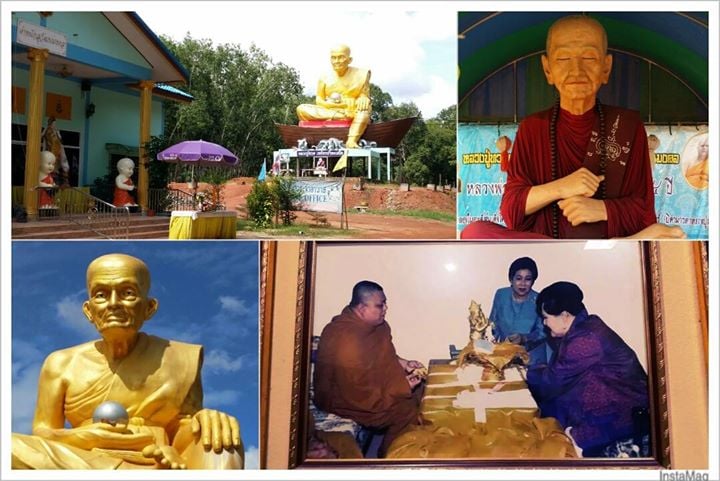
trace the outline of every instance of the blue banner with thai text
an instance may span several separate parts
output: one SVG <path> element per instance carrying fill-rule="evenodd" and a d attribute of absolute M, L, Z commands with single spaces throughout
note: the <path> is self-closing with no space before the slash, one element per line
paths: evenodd
<path fill-rule="evenodd" d="M 689 239 L 707 239 L 709 235 L 708 168 L 708 126 L 646 126 L 651 160 L 653 164 L 653 176 L 655 195 L 655 208 L 658 222 L 682 227 Z M 458 198 L 457 227 L 459 232 L 468 224 L 476 220 L 485 220 L 505 225 L 500 212 L 500 204 L 507 176 L 504 167 L 510 161 L 517 124 L 494 125 L 459 124 L 458 129 Z"/>

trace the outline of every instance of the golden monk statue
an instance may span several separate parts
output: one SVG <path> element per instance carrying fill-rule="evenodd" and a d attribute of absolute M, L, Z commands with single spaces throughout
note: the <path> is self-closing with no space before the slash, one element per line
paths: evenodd
<path fill-rule="evenodd" d="M 349 47 L 345 45 L 338 45 L 331 50 L 331 62 L 334 72 L 320 79 L 318 83 L 315 104 L 303 104 L 297 107 L 298 118 L 303 121 L 316 120 L 352 120 L 349 130 L 346 147 L 351 148 L 358 148 L 358 143 L 370 120 L 371 109 L 370 92 L 370 71 L 349 66 L 352 60 Z"/>
<path fill-rule="evenodd" d="M 692 161 L 684 174 L 687 181 L 690 185 L 699 190 L 707 189 L 709 182 L 708 140 L 708 135 L 705 133 L 697 145 L 697 158 Z"/>
<path fill-rule="evenodd" d="M 139 332 L 142 326 L 158 310 L 158 300 L 148 297 L 150 275 L 147 266 L 139 259 L 121 254 L 109 254 L 95 259 L 87 269 L 88 300 L 83 303 L 83 312 L 101 335 L 101 339 L 51 353 L 42 365 L 32 435 L 12 434 L 12 469 L 158 469 L 165 468 L 242 469 L 244 462 L 244 454 L 238 422 L 234 417 L 202 406 L 201 366 L 203 355 L 201 346 L 172 341 Z M 127 418 L 115 423 L 103 417 L 93 421 L 95 409 L 108 401 L 120 404 L 127 412 Z"/>

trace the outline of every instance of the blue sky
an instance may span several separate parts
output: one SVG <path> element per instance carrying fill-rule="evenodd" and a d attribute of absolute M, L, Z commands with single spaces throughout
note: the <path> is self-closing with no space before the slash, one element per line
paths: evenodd
<path fill-rule="evenodd" d="M 205 354 L 202 374 L 205 407 L 221 410 L 238 418 L 246 450 L 247 467 L 257 467 L 258 425 L 258 243 L 239 241 L 174 242 L 170 241 L 109 242 L 69 241 L 12 242 L 12 432 L 30 433 L 35 406 L 38 374 L 44 358 L 52 351 L 100 338 L 80 307 L 86 298 L 85 273 L 87 266 L 94 258 L 107 253 L 125 253 L 142 259 L 149 267 L 151 274 L 150 295 L 159 301 L 159 311 L 143 326 L 143 331 L 165 338 L 203 345 Z"/>

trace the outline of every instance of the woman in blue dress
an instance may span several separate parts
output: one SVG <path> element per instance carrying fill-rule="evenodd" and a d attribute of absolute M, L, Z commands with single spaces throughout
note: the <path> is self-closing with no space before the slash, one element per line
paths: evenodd
<path fill-rule="evenodd" d="M 538 270 L 535 261 L 528 257 L 522 257 L 513 261 L 509 268 L 508 275 L 510 286 L 498 289 L 495 294 L 489 320 L 494 323 L 493 334 L 497 341 L 508 341 L 524 345 L 530 356 L 530 365 L 547 362 L 546 345 L 546 337 L 542 320 L 537 313 L 535 304 L 538 294 L 532 287 L 538 276 Z"/>

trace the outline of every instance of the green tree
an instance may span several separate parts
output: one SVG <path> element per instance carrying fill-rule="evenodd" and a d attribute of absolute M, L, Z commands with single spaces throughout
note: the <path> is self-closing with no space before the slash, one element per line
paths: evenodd
<path fill-rule="evenodd" d="M 278 218 L 281 220 L 283 225 L 291 225 L 296 217 L 293 211 L 296 210 L 297 205 L 302 197 L 302 190 L 295 185 L 295 178 L 281 176 L 273 178 L 270 182 L 270 189 L 272 193 L 273 205 L 275 212 L 275 223 L 278 224 Z"/>
<path fill-rule="evenodd" d="M 254 45 L 245 50 L 234 44 L 225 44 L 215 47 L 210 40 L 197 40 L 187 36 L 179 43 L 167 38 L 163 39 L 171 51 L 189 71 L 189 83 L 185 89 L 196 99 L 188 104 L 166 103 L 165 130 L 172 142 L 194 139 L 202 139 L 221 144 L 237 155 L 240 161 L 238 166 L 231 170 L 232 175 L 256 175 L 263 160 L 271 156 L 272 152 L 283 145 L 274 123 L 297 123 L 296 106 L 304 100 L 298 74 L 296 70 L 284 64 L 274 62 L 265 52 Z"/>
<path fill-rule="evenodd" d="M 402 180 L 419 185 L 430 183 L 454 183 L 456 176 L 456 136 L 455 105 L 442 110 L 437 116 L 425 121 L 419 118 L 398 148 L 400 164 L 398 172 Z"/>
<path fill-rule="evenodd" d="M 386 120 L 386 111 L 392 106 L 393 102 L 391 95 L 385 92 L 378 86 L 372 83 L 370 85 L 370 95 L 372 102 L 372 109 L 371 120 L 374 122 L 380 122 Z"/>
<path fill-rule="evenodd" d="M 414 102 L 405 102 L 398 105 L 392 105 L 387 108 L 385 112 L 385 120 L 392 120 L 411 117 L 416 117 L 415 121 L 396 149 L 396 160 L 397 164 L 396 173 L 396 180 L 399 182 L 412 182 L 403 175 L 408 171 L 404 167 L 411 153 L 415 149 L 421 144 L 426 129 L 422 114 L 417 106 Z"/>
<path fill-rule="evenodd" d="M 260 181 L 255 181 L 250 193 L 246 196 L 247 207 L 249 218 L 252 219 L 256 226 L 264 228 L 272 225 L 274 213 L 273 200 L 273 194 L 270 186 L 268 182 Z"/>

